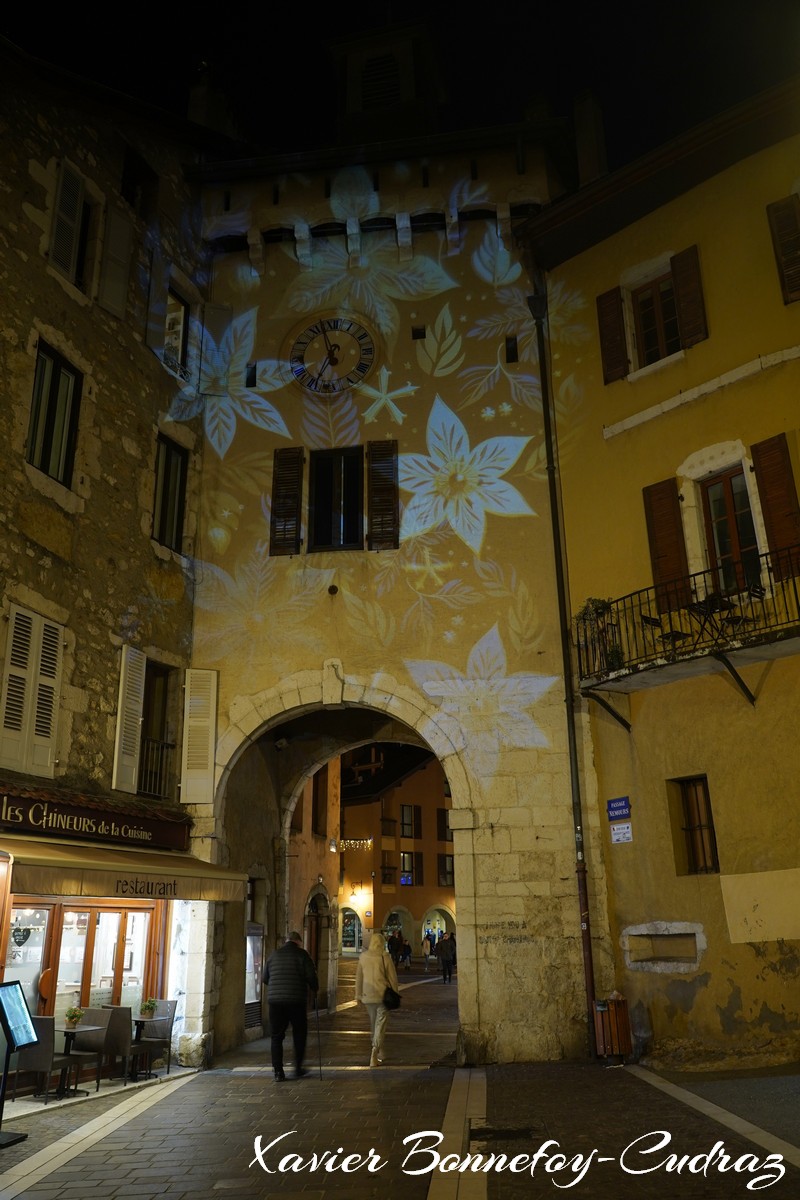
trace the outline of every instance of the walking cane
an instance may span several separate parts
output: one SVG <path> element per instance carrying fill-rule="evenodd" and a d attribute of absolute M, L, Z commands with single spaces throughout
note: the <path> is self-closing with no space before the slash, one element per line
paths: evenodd
<path fill-rule="evenodd" d="M 320 1031 L 319 1014 L 316 994 L 314 997 L 314 1007 L 316 1014 L 316 1021 L 318 1037 L 319 1076 L 321 1081 L 322 1078 L 321 1047 L 321 1038 Z"/>

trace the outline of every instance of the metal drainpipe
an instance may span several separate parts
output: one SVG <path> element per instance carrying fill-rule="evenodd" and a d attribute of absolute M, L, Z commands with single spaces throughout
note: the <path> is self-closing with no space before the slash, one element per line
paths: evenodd
<path fill-rule="evenodd" d="M 581 794 L 575 723 L 575 699 L 571 645 L 571 624 L 568 603 L 562 532 L 560 493 L 556 470 L 552 407 L 546 341 L 544 328 L 547 317 L 547 299 L 546 284 L 540 270 L 533 271 L 535 294 L 526 299 L 536 327 L 547 471 L 555 565 L 560 634 L 564 680 L 573 823 L 576 854 L 576 872 L 579 903 L 587 1013 L 589 1057 L 597 1058 L 594 1030 L 594 1005 L 595 993 L 583 827 Z"/>

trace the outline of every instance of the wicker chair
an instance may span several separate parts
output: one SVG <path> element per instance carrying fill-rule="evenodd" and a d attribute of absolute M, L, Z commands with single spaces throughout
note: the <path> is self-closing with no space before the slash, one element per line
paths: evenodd
<path fill-rule="evenodd" d="M 51 1016 L 32 1015 L 31 1019 L 38 1038 L 37 1043 L 23 1048 L 18 1051 L 12 1091 L 12 1101 L 16 1099 L 17 1084 L 19 1072 L 31 1072 L 43 1077 L 44 1093 L 44 1104 L 48 1103 L 50 1096 L 50 1081 L 55 1072 L 66 1073 L 67 1091 L 69 1087 L 69 1077 L 74 1067 L 76 1071 L 76 1083 L 79 1061 L 74 1054 L 59 1053 L 55 1052 L 55 1019 Z"/>
<path fill-rule="evenodd" d="M 109 1008 L 86 1008 L 82 1020 L 85 1025 L 101 1026 L 95 1030 L 82 1030 L 79 1026 L 70 1052 L 80 1061 L 81 1065 L 94 1060 L 96 1072 L 96 1091 L 99 1091 L 101 1074 L 106 1048 L 106 1041 L 111 1013 Z"/>
<path fill-rule="evenodd" d="M 133 1042 L 132 1053 L 146 1059 L 148 1075 L 152 1073 L 152 1062 L 158 1058 L 166 1056 L 167 1074 L 169 1074 L 171 1062 L 171 1038 L 177 1004 L 177 1000 L 158 999 L 156 1010 L 152 1017 L 161 1019 L 149 1021 L 145 1024 L 140 1038 Z"/>
<path fill-rule="evenodd" d="M 105 1054 L 113 1059 L 122 1058 L 123 1086 L 127 1084 L 132 1057 L 132 1010 L 130 1006 L 118 1006 L 106 1005 L 111 1014 L 108 1025 L 105 1043 Z"/>

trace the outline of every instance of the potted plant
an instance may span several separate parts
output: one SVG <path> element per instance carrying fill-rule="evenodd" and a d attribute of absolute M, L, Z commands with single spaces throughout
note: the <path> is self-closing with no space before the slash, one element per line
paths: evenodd
<path fill-rule="evenodd" d="M 66 1027 L 73 1029 L 77 1027 L 84 1014 L 82 1008 L 75 1006 L 70 1006 L 66 1008 L 64 1015 L 64 1022 Z"/>
<path fill-rule="evenodd" d="M 151 998 L 141 1001 L 140 1008 L 140 1012 L 142 1016 L 150 1018 L 154 1015 L 158 1003 L 156 999 L 151 997 Z"/>

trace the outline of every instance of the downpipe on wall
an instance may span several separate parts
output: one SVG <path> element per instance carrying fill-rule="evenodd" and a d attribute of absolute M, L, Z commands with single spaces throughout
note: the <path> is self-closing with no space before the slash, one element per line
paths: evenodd
<path fill-rule="evenodd" d="M 594 1028 L 594 1007 L 595 991 L 583 825 L 582 806 L 575 720 L 575 700 L 566 568 L 565 564 L 560 493 L 556 467 L 555 441 L 547 341 L 544 328 L 548 312 L 546 282 L 541 272 L 533 270 L 534 294 L 526 299 L 535 324 L 540 372 L 543 422 L 557 592 L 557 598 L 567 721 L 568 752 L 576 860 L 576 868 L 587 1013 L 588 1044 L 590 1057 L 597 1058 Z"/>

